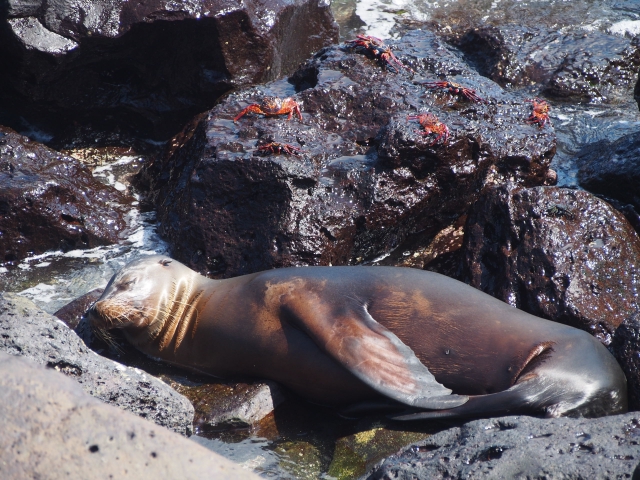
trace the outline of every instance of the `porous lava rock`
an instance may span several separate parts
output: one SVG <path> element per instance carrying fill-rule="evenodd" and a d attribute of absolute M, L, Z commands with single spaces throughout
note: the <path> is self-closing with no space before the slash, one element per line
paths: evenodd
<path fill-rule="evenodd" d="M 267 81 L 291 72 L 312 53 L 337 39 L 338 28 L 331 14 L 328 1 L 320 0 L 195 0 L 179 2 L 167 0 L 115 0 L 35 1 L 8 0 L 6 9 L 0 9 L 0 54 L 3 60 L 0 72 L 0 104 L 12 125 L 23 125 L 22 118 L 58 135 L 63 135 L 76 124 L 91 124 L 97 129 L 123 130 L 165 139 L 174 134 L 194 115 L 211 107 L 221 94 L 236 86 Z"/>
<path fill-rule="evenodd" d="M 84 393 L 78 384 L 58 373 L 22 358 L 0 352 L 0 416 L 3 426 L 0 432 L 0 475 L 6 479 L 29 478 L 57 479 L 62 478 L 161 478 L 239 480 L 258 479 L 256 475 L 190 440 L 128 413 L 101 402 Z"/>
<path fill-rule="evenodd" d="M 626 414 L 592 419 L 563 418 L 545 419 L 524 416 L 506 417 L 473 421 L 441 432 L 405 448 L 398 453 L 387 458 L 373 469 L 366 478 L 370 480 L 395 479 L 399 480 L 449 478 L 510 480 L 514 478 L 557 479 L 597 479 L 601 480 L 630 478 L 639 461 L 638 450 L 640 443 L 640 416 L 635 412 Z"/>
<path fill-rule="evenodd" d="M 125 216 L 131 200 L 115 189 L 96 180 L 88 169 L 77 160 L 61 154 L 6 127 L 0 127 L 0 263 L 17 261 L 30 255 L 43 253 L 48 250 L 68 250 L 93 247 L 117 242 L 126 227 Z"/>
<path fill-rule="evenodd" d="M 562 29 L 509 23 L 498 26 L 479 26 L 447 35 L 446 38 L 465 52 L 468 61 L 482 73 L 502 85 L 519 87 L 537 84 L 545 95 L 562 99 L 613 102 L 626 98 L 635 84 L 640 62 L 640 39 L 625 37 L 594 30 L 588 32 L 570 27 Z"/>
<path fill-rule="evenodd" d="M 0 351 L 25 357 L 39 364 L 61 372 L 79 383 L 84 391 L 101 400 L 154 422 L 184 435 L 191 434 L 194 409 L 188 400 L 161 381 L 135 368 L 128 367 L 98 355 L 87 347 L 79 337 L 61 321 L 39 309 L 29 300 L 10 293 L 0 293 Z"/>
<path fill-rule="evenodd" d="M 519 188 L 508 184 L 486 190 L 469 214 L 465 231 L 464 252 L 465 280 L 473 286 L 527 312 L 585 330 L 598 337 L 607 346 L 615 330 L 623 320 L 638 311 L 638 295 L 640 279 L 640 239 L 626 219 L 607 203 L 585 191 L 553 187 Z"/>
<path fill-rule="evenodd" d="M 609 349 L 615 357 L 623 370 L 627 379 L 628 385 L 629 410 L 640 410 L 640 314 L 634 314 L 623 321 L 621 325 L 617 328 Z"/>
<path fill-rule="evenodd" d="M 577 177 L 580 185 L 588 191 L 615 199 L 626 204 L 631 204 L 636 211 L 640 211 L 640 133 L 634 133 L 620 138 L 612 142 L 605 140 L 589 145 L 582 150 L 578 156 L 576 162 L 579 168 Z"/>
<path fill-rule="evenodd" d="M 409 235 L 419 232 L 432 236 L 464 214 L 485 185 L 509 180 L 528 186 L 545 184 L 550 178 L 549 164 L 555 152 L 554 128 L 527 124 L 531 105 L 469 69 L 456 51 L 426 31 L 415 31 L 390 45 L 397 57 L 416 73 L 397 66 L 397 73 L 377 60 L 345 46 L 326 47 L 295 72 L 291 78 L 230 94 L 215 108 L 195 120 L 171 142 L 167 152 L 142 170 L 138 183 L 149 190 L 149 199 L 158 209 L 159 232 L 171 243 L 174 256 L 199 272 L 220 278 L 282 266 L 356 264 L 396 249 Z M 260 103 L 266 95 L 282 97 L 292 95 L 302 110 L 303 120 L 247 114 L 234 123 L 233 119 L 250 103 Z M 432 145 L 434 137 L 420 134 L 421 124 L 407 117 L 429 111 L 450 127 L 449 142 Z M 446 78 L 476 90 L 488 103 L 475 103 L 445 90 L 429 90 L 422 83 Z M 286 143 L 301 150 L 291 155 L 264 153 L 258 148 L 272 142 Z"/>

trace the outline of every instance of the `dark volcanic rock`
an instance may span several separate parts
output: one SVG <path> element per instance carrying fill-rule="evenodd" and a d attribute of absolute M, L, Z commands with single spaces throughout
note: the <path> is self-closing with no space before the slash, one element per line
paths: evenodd
<path fill-rule="evenodd" d="M 576 161 L 579 167 L 578 180 L 582 187 L 594 193 L 604 195 L 632 205 L 636 211 L 640 211 L 640 133 L 635 133 L 611 142 L 605 140 L 584 148 Z"/>
<path fill-rule="evenodd" d="M 531 106 L 468 69 L 459 56 L 432 34 L 416 30 L 392 46 L 397 56 L 418 73 L 391 72 L 374 59 L 345 48 L 333 47 L 322 50 L 289 79 L 300 93 L 293 96 L 302 108 L 304 121 L 247 114 L 234 125 L 233 118 L 250 103 L 260 102 L 265 95 L 285 96 L 293 93 L 293 86 L 282 81 L 230 95 L 209 113 L 197 119 L 171 143 L 168 153 L 142 171 L 141 182 L 151 191 L 150 198 L 157 207 L 161 233 L 172 243 L 174 256 L 200 272 L 215 276 L 231 276 L 276 267 L 295 265 L 355 264 L 392 250 L 417 231 L 432 236 L 464 214 L 484 185 L 509 180 L 526 185 L 541 185 L 549 178 L 549 163 L 555 151 L 554 129 L 526 124 Z M 406 117 L 428 111 L 435 113 L 452 130 L 448 144 L 430 146 L 431 141 L 418 133 L 419 123 Z M 432 81 L 443 77 L 466 84 L 490 103 L 473 103 L 444 91 L 428 91 L 418 81 Z M 256 148 L 273 140 L 302 148 L 298 155 L 262 155 Z"/>
<path fill-rule="evenodd" d="M 105 289 L 102 288 L 97 288 L 77 298 L 68 304 L 56 311 L 53 315 L 63 321 L 72 330 L 77 327 L 82 317 L 89 307 L 99 299 Z"/>
<path fill-rule="evenodd" d="M 501 186 L 485 192 L 469 214 L 465 235 L 465 260 L 466 280 L 475 287 L 527 312 L 586 330 L 608 345 L 615 330 L 625 318 L 638 311 L 638 292 L 640 285 L 640 239 L 623 216 L 605 202 L 587 192 L 553 187 L 519 188 Z"/>
<path fill-rule="evenodd" d="M 93 247 L 117 242 L 126 224 L 124 218 L 129 200 L 115 189 L 94 179 L 90 171 L 77 160 L 63 155 L 16 133 L 5 127 L 0 127 L 0 262 L 14 262 L 33 254 L 39 254 L 49 250 L 68 250 Z"/>
<path fill-rule="evenodd" d="M 628 95 L 635 82 L 640 63 L 640 38 L 631 39 L 601 32 L 596 30 L 587 32 L 582 29 L 563 29 L 506 24 L 501 26 L 488 26 L 473 28 L 463 33 L 448 36 L 451 42 L 466 53 L 468 61 L 477 67 L 480 72 L 502 85 L 517 86 L 539 84 L 546 95 L 561 98 L 591 100 L 602 102 L 616 101 Z"/>
<path fill-rule="evenodd" d="M 275 407 L 284 401 L 284 396 L 277 384 L 273 382 L 262 382 L 246 383 L 226 382 L 224 383 L 212 383 L 195 386 L 179 386 L 178 391 L 184 395 L 193 403 L 195 411 L 194 427 L 199 431 L 213 428 L 217 430 L 225 428 L 247 428 L 257 423 L 273 411 Z"/>
<path fill-rule="evenodd" d="M 403 244 L 401 248 L 396 249 L 386 257 L 376 260 L 374 265 L 398 266 L 424 269 L 442 274 L 460 280 L 463 249 L 464 229 L 467 217 L 463 215 L 454 223 L 446 227 L 432 237 L 426 237 L 420 234 L 409 237 Z"/>
<path fill-rule="evenodd" d="M 383 461 L 366 478 L 371 480 L 384 479 L 436 479 L 449 478 L 510 480 L 516 478 L 541 479 L 629 479 L 640 459 L 640 416 L 636 413 L 592 419 L 580 419 L 566 418 L 544 419 L 522 416 L 478 420 L 441 432 L 408 447 Z"/>
<path fill-rule="evenodd" d="M 13 355 L 19 355 L 61 372 L 79 382 L 85 392 L 99 399 L 183 434 L 191 434 L 194 409 L 187 399 L 159 380 L 137 369 L 128 367 L 97 355 L 86 346 L 77 335 L 58 319 L 40 310 L 28 300 L 12 294 L 0 294 L 0 350 Z"/>
<path fill-rule="evenodd" d="M 0 352 L 0 416 L 3 426 L 0 430 L 0 474 L 4 479 L 35 478 L 57 479 L 64 478 L 88 479 L 101 478 L 168 478 L 193 479 L 214 478 L 220 480 L 250 480 L 258 477 L 230 461 L 172 432 L 96 400 L 83 392 L 79 385 L 60 374 L 37 365 L 27 360 Z"/>
<path fill-rule="evenodd" d="M 624 320 L 622 324 L 616 329 L 614 337 L 609 349 L 618 361 L 624 372 L 628 382 L 629 410 L 640 410 L 640 315 L 636 314 Z"/>
<path fill-rule="evenodd" d="M 129 129 L 164 139 L 175 133 L 195 114 L 211 107 L 220 95 L 235 86 L 267 81 L 290 72 L 315 51 L 337 39 L 338 29 L 331 15 L 328 2 L 313 0 L 224 1 L 220 0 L 196 0 L 185 2 L 162 0 L 80 0 L 72 2 L 30 1 L 8 0 L 8 18 L 0 20 L 0 54 L 4 60 L 0 72 L 0 106 L 59 134 L 73 123 L 90 124 L 102 129 Z M 14 126 L 20 121 L 13 118 Z"/>

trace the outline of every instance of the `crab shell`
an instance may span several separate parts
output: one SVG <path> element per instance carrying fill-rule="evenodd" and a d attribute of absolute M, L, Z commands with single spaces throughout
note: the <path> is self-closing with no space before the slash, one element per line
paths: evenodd
<path fill-rule="evenodd" d="M 267 114 L 276 114 L 286 108 L 292 106 L 289 104 L 294 103 L 291 98 L 287 98 L 283 100 L 277 97 L 265 96 L 260 104 L 260 108 Z"/>

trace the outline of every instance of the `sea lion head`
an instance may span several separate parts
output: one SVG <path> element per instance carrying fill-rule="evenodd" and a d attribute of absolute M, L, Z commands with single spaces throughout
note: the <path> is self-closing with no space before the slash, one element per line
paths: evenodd
<path fill-rule="evenodd" d="M 166 256 L 156 255 L 139 258 L 129 263 L 112 277 L 101 296 L 86 314 L 91 326 L 98 336 L 108 340 L 108 330 L 121 329 L 129 341 L 135 345 L 140 346 L 161 336 L 167 324 L 175 325 L 171 334 L 175 334 L 175 326 L 186 316 L 193 313 L 195 301 L 194 295 L 199 296 L 196 287 L 198 274 L 184 265 Z M 165 339 L 161 341 L 161 350 L 173 338 L 165 332 Z"/>

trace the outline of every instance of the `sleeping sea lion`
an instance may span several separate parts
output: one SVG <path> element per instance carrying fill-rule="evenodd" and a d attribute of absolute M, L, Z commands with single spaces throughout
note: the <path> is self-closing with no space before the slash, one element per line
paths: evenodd
<path fill-rule="evenodd" d="M 385 397 L 411 408 L 398 419 L 495 416 L 517 413 L 542 414 L 550 418 L 564 415 L 593 417 L 624 412 L 627 407 L 626 378 L 613 357 L 599 341 L 584 331 L 529 315 L 463 283 L 435 273 L 415 269 L 391 267 L 307 267 L 278 269 L 222 280 L 210 280 L 167 256 L 146 256 L 128 264 L 110 280 L 102 296 L 88 312 L 90 323 L 99 332 L 120 328 L 129 342 L 146 354 L 189 369 L 220 377 L 249 376 L 273 379 L 305 397 L 321 403 L 345 404 Z"/>

